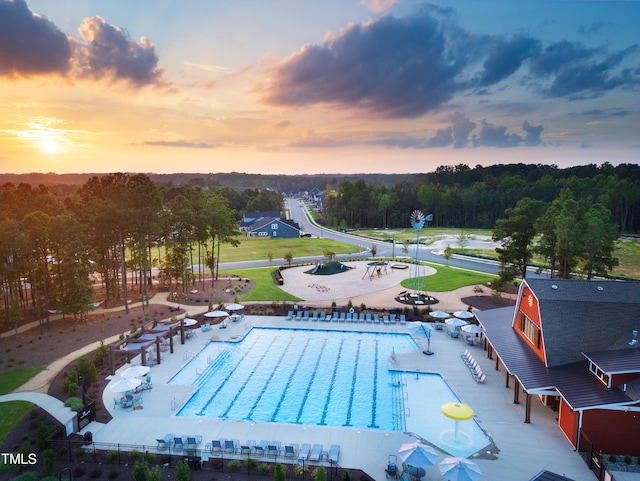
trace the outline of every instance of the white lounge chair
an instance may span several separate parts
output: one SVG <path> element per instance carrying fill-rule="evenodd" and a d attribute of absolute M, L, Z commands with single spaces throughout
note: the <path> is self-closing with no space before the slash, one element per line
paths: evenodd
<path fill-rule="evenodd" d="M 314 444 L 312 449 L 309 455 L 309 461 L 318 462 L 320 461 L 320 458 L 322 454 L 322 444 Z"/>
<path fill-rule="evenodd" d="M 339 456 L 340 448 L 340 447 L 341 446 L 333 444 L 335 445 L 331 445 L 329 452 L 329 460 L 333 466 L 334 463 L 335 464 L 337 465 Z"/>
<path fill-rule="evenodd" d="M 297 459 L 306 461 L 308 459 L 310 452 L 310 445 L 308 444 L 302 444 L 300 450 L 299 450 Z"/>
<path fill-rule="evenodd" d="M 169 449 L 170 449 L 174 439 L 174 434 L 166 434 L 163 439 L 157 438 L 157 451 L 165 451 Z"/>

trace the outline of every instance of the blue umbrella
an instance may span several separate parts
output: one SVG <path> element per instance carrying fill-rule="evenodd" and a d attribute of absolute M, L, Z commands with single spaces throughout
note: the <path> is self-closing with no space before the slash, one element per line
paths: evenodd
<path fill-rule="evenodd" d="M 419 324 L 410 328 L 410 330 L 413 336 L 423 338 L 427 338 L 427 339 L 431 337 L 433 332 L 431 328 L 427 326 L 423 323 L 419 323 Z"/>

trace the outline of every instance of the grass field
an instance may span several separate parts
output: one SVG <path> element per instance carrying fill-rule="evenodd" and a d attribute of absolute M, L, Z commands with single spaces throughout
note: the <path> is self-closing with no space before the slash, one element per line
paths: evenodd
<path fill-rule="evenodd" d="M 6 394 L 11 392 L 26 382 L 43 369 L 38 367 L 36 368 L 29 368 L 19 369 L 6 373 L 0 374 L 0 395 Z"/>
<path fill-rule="evenodd" d="M 24 401 L 7 401 L 9 402 L 0 403 L 0 442 L 1 444 L 12 429 L 24 416 L 30 409 L 34 407 L 32 403 Z"/>
<path fill-rule="evenodd" d="M 238 269 L 231 271 L 225 271 L 220 273 L 227 274 L 233 274 L 253 280 L 255 282 L 255 286 L 251 291 L 239 298 L 240 302 L 257 301 L 298 301 L 302 300 L 288 293 L 276 286 L 271 277 L 271 272 L 276 268 L 252 268 L 250 269 Z"/>
<path fill-rule="evenodd" d="M 477 284 L 484 284 L 489 281 L 493 276 L 477 272 L 464 270 L 440 265 L 434 265 L 437 269 L 436 275 L 405 279 L 400 284 L 407 289 L 415 289 L 420 285 L 428 292 L 446 292 L 470 285 Z"/>

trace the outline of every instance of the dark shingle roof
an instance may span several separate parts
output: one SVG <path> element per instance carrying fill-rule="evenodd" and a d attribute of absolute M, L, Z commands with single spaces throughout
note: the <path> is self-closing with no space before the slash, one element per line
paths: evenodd
<path fill-rule="evenodd" d="M 477 318 L 485 330 L 485 335 L 509 373 L 517 377 L 525 391 L 532 394 L 541 393 L 555 388 L 565 400 L 574 410 L 624 404 L 632 404 L 633 400 L 618 388 L 609 389 L 589 371 L 589 362 L 581 356 L 581 361 L 551 368 L 547 367 L 528 345 L 514 330 L 511 322 L 514 311 L 513 306 L 475 313 Z"/>
<path fill-rule="evenodd" d="M 586 358 L 598 366 L 605 374 L 640 373 L 640 349 L 636 347 L 635 349 L 627 349 L 607 351 L 591 352 L 582 353 Z"/>
<path fill-rule="evenodd" d="M 527 279 L 526 282 L 530 287 L 538 301 L 547 366 L 552 367 L 584 360 L 582 353 L 620 349 L 639 349 L 640 343 L 634 347 L 628 345 L 632 330 L 640 328 L 640 318 L 637 314 L 640 309 L 640 282 L 593 281 L 550 279 Z"/>

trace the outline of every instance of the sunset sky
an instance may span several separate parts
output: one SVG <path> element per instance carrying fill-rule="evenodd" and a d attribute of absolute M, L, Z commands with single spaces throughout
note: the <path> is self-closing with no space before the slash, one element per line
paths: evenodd
<path fill-rule="evenodd" d="M 590 163 L 640 162 L 640 1 L 465 0 L 421 2 L 406 0 L 12 0 L 0 0 L 0 173 L 202 172 L 298 173 L 430 172 L 440 165 L 526 162 L 566 166 Z"/>

